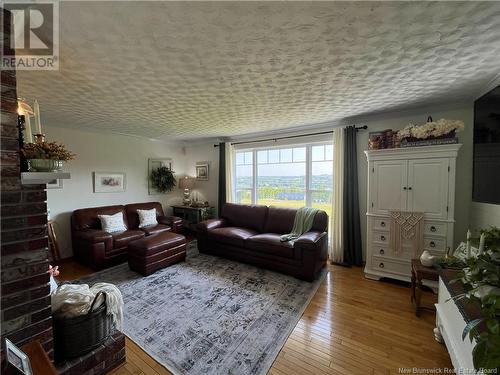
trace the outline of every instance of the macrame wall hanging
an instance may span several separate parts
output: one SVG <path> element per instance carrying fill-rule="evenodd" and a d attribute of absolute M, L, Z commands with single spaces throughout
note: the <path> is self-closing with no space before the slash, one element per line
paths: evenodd
<path fill-rule="evenodd" d="M 422 249 L 423 239 L 423 223 L 424 213 L 420 212 L 390 211 L 391 221 L 391 247 L 396 254 L 402 252 L 403 240 L 410 240 L 413 242 L 414 256 L 419 256 L 418 251 Z"/>

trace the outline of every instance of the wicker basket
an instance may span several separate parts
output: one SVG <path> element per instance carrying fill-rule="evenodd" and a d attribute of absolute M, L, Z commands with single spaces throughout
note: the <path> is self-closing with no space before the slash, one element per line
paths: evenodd
<path fill-rule="evenodd" d="M 54 343 L 54 352 L 57 359 L 65 359 L 80 356 L 96 348 L 110 335 L 113 326 L 111 316 L 107 315 L 106 298 L 106 294 L 102 291 L 97 293 L 91 305 L 89 312 L 85 315 L 72 318 L 61 318 L 53 317 Z M 95 304 L 100 295 L 104 295 L 104 302 L 98 308 L 94 309 Z"/>

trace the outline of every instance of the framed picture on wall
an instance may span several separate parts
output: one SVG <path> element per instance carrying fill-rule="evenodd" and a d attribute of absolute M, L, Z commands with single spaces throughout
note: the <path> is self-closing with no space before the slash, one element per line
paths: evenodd
<path fill-rule="evenodd" d="M 173 165 L 172 159 L 170 158 L 149 158 L 148 161 L 148 174 L 147 178 L 148 182 L 148 194 L 150 195 L 154 195 L 161 194 L 152 187 L 151 180 L 151 171 L 152 171 L 164 166 L 168 168 L 172 171 Z"/>
<path fill-rule="evenodd" d="M 27 355 L 23 352 L 9 340 L 5 338 L 5 348 L 6 360 L 9 365 L 14 367 L 21 373 L 27 375 L 32 375 L 32 371 L 30 361 Z"/>
<path fill-rule="evenodd" d="M 125 186 L 126 174 L 121 172 L 93 172 L 94 193 L 102 193 L 121 192 L 125 192 Z"/>
<path fill-rule="evenodd" d="M 197 163 L 196 166 L 196 179 L 199 180 L 209 180 L 209 167 L 208 163 Z"/>
<path fill-rule="evenodd" d="M 63 179 L 55 179 L 51 181 L 49 181 L 46 185 L 48 190 L 49 189 L 62 189 L 63 187 Z"/>

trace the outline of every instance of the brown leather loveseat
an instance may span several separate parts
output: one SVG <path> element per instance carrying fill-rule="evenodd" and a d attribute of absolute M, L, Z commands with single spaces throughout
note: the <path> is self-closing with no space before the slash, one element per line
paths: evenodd
<path fill-rule="evenodd" d="M 73 250 L 76 260 L 96 270 L 101 269 L 127 260 L 127 248 L 129 243 L 135 240 L 148 236 L 153 235 L 171 230 L 171 218 L 164 216 L 162 205 L 158 202 L 150 202 L 124 205 L 119 205 L 89 208 L 75 210 L 72 214 L 71 219 L 71 227 Z M 123 232 L 111 233 L 102 231 L 100 221 L 97 215 L 111 215 L 119 212 L 122 212 L 127 230 Z M 138 229 L 139 221 L 137 209 L 152 209 L 156 208 L 158 225 Z"/>
<path fill-rule="evenodd" d="M 296 209 L 272 206 L 227 204 L 222 207 L 221 218 L 209 220 L 199 223 L 197 227 L 198 247 L 201 252 L 212 254 L 240 261 L 275 270 L 309 281 L 313 280 L 326 263 L 327 257 L 328 236 L 327 232 L 328 216 L 324 211 L 320 211 L 316 214 L 311 230 L 301 236 L 294 242 L 280 242 L 280 235 L 289 233 L 293 226 Z"/>

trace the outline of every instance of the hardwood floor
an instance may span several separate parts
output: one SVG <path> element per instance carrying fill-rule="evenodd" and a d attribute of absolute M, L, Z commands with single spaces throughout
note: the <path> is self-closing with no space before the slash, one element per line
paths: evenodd
<path fill-rule="evenodd" d="M 416 318 L 409 296 L 409 288 L 403 285 L 365 279 L 361 268 L 347 268 L 329 265 L 329 273 L 285 344 L 269 372 L 274 375 L 333 374 L 375 374 L 401 374 L 400 368 L 451 368 L 451 363 L 445 347 L 435 342 L 433 334 L 435 315 L 431 312 L 423 312 L 420 318 Z M 126 345 L 127 360 L 124 365 L 112 372 L 113 375 L 153 375 L 170 373 L 133 342 L 127 338 Z M 70 280 L 88 274 L 90 270 L 73 262 L 63 262 L 61 266 L 61 279 Z M 433 303 L 435 296 L 430 293 L 424 293 L 423 302 Z"/>

